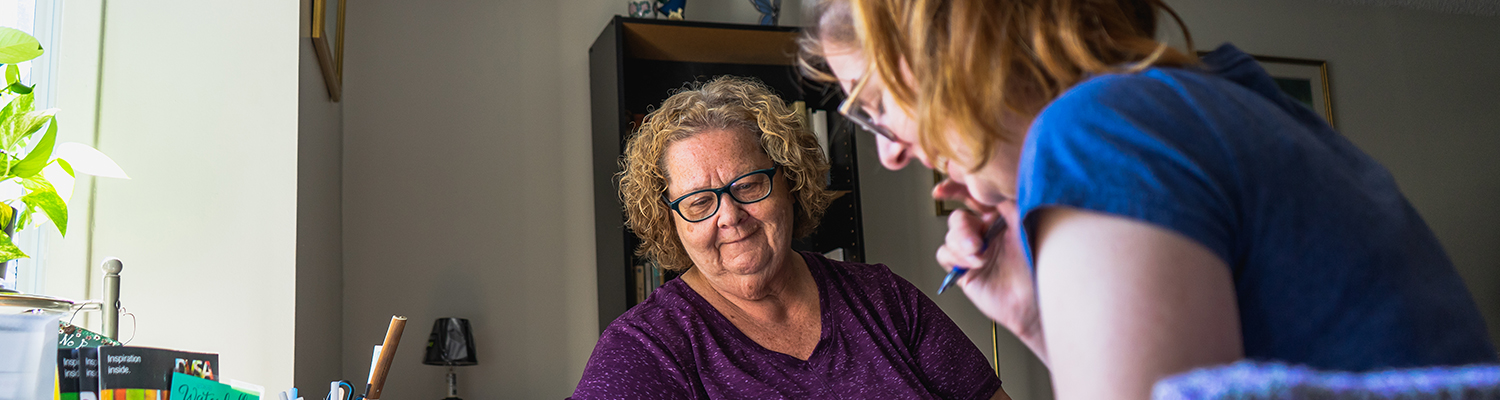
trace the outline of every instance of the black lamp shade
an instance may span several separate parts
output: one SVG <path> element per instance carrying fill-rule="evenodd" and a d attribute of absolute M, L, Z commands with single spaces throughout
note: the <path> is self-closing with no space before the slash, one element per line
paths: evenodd
<path fill-rule="evenodd" d="M 426 348 L 423 364 L 445 366 L 468 366 L 477 364 L 477 358 L 469 321 L 462 318 L 446 317 L 436 319 Z"/>

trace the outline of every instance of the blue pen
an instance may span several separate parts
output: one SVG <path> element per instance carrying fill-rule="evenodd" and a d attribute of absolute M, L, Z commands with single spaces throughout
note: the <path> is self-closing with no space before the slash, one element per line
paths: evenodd
<path fill-rule="evenodd" d="M 955 281 L 969 271 L 968 269 L 963 267 L 953 266 L 942 282 L 936 294 L 941 294 L 946 290 L 953 285 Z"/>
<path fill-rule="evenodd" d="M 949 288 L 961 277 L 968 272 L 968 268 L 953 266 L 942 282 L 936 294 L 941 294 Z M 985 235 L 984 241 L 981 246 L 981 254 L 987 249 L 989 242 L 1007 229 L 1006 221 L 1002 218 L 997 218 L 996 220 L 988 230 Z"/>

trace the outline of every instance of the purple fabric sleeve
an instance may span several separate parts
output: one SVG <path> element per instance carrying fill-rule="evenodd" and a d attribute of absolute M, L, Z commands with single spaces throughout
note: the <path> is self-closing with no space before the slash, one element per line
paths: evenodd
<path fill-rule="evenodd" d="M 659 399 L 776 398 L 867 399 L 872 398 L 989 399 L 1001 384 L 981 352 L 936 305 L 912 285 L 883 266 L 831 261 L 813 253 L 803 253 L 820 291 L 823 332 L 810 359 L 802 360 L 766 349 L 750 340 L 685 283 L 675 279 L 659 289 L 645 302 L 633 308 L 612 323 L 602 335 L 574 393 L 573 399 Z"/>

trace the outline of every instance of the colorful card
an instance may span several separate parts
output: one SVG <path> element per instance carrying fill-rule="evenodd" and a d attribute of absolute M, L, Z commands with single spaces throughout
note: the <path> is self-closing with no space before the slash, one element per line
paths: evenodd
<path fill-rule="evenodd" d="M 172 375 L 170 400 L 260 400 L 260 393 L 253 393 L 240 390 L 230 385 L 178 372 Z"/>

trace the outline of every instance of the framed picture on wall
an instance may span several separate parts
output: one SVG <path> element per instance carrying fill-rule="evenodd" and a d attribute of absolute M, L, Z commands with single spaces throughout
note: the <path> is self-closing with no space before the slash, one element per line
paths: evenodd
<path fill-rule="evenodd" d="M 1316 112 L 1332 125 L 1334 121 L 1326 61 L 1305 59 L 1267 56 L 1253 56 L 1272 77 L 1281 90 Z"/>
<path fill-rule="evenodd" d="M 1327 62 L 1322 60 L 1256 55 L 1251 56 L 1271 75 L 1278 87 L 1284 92 L 1320 115 L 1332 126 L 1336 127 L 1333 110 L 1328 74 Z M 1200 57 L 1208 52 L 1198 51 Z"/>
<path fill-rule="evenodd" d="M 343 35 L 344 19 L 344 0 L 312 0 L 312 28 L 310 34 L 329 94 L 331 101 L 338 102 L 341 97 L 341 83 L 344 41 Z"/>
<path fill-rule="evenodd" d="M 953 212 L 953 211 L 964 207 L 962 201 L 934 199 L 936 215 L 941 216 L 946 216 Z M 939 183 L 946 179 L 945 175 L 936 171 L 932 171 L 934 188 Z"/>

